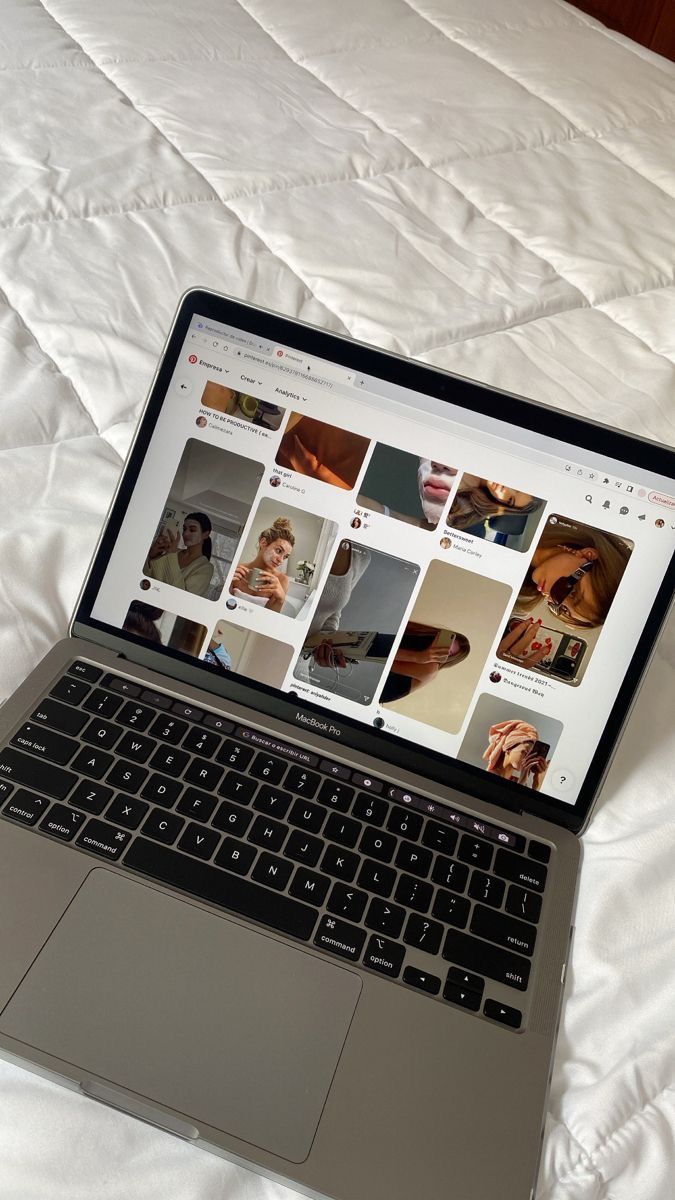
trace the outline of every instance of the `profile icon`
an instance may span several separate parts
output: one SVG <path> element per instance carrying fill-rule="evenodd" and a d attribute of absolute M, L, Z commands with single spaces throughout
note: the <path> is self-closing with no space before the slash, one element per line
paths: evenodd
<path fill-rule="evenodd" d="M 352 520 L 350 524 L 352 529 L 357 529 L 361 527 L 362 523 L 361 519 L 356 515 Z"/>
<path fill-rule="evenodd" d="M 139 586 L 141 590 L 146 591 L 150 589 L 151 585 L 150 580 L 145 578 L 140 582 Z"/>
<path fill-rule="evenodd" d="M 281 484 L 281 479 L 276 475 L 272 475 L 270 478 L 269 483 L 271 487 L 277 487 Z"/>
<path fill-rule="evenodd" d="M 452 543 L 450 537 L 445 536 L 440 539 L 440 545 L 442 549 L 447 550 L 451 548 Z"/>
<path fill-rule="evenodd" d="M 665 525 L 665 521 L 661 518 L 657 518 L 655 521 L 655 526 L 658 528 L 663 528 Z"/>
<path fill-rule="evenodd" d="M 237 601 L 234 597 L 229 597 L 226 602 L 226 608 L 229 610 L 233 610 L 237 608 Z"/>
<path fill-rule="evenodd" d="M 494 684 L 501 682 L 502 677 L 499 671 L 492 671 L 489 677 L 490 681 Z"/>
<path fill-rule="evenodd" d="M 201 415 L 196 418 L 196 425 L 200 428 L 205 428 L 207 424 L 207 418 L 203 415 Z"/>

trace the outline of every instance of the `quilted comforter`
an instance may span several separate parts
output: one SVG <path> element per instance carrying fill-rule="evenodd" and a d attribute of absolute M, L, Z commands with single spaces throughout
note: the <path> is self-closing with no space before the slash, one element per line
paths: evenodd
<path fill-rule="evenodd" d="M 0 407 L 0 701 L 65 630 L 178 296 L 190 285 L 206 285 L 660 441 L 675 441 L 675 67 L 556 0 L 114 0 L 0 0 Z M 576 939 L 550 1101 L 538 1200 L 671 1200 L 675 1190 L 675 934 L 672 903 L 675 826 L 672 779 L 675 630 L 671 621 L 654 660 L 585 842 Z M 6 1064 L 0 1064 L 0 1200 L 266 1199 L 285 1190 Z"/>

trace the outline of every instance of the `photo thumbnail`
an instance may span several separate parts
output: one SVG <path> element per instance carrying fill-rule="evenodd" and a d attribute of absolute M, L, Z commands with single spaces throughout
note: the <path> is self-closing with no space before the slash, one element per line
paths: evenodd
<path fill-rule="evenodd" d="M 145 576 L 214 601 L 220 596 L 245 524 L 247 520 L 264 470 L 263 465 L 204 442 L 190 439 L 186 444 L 142 569 Z"/>
<path fill-rule="evenodd" d="M 237 564 L 228 589 L 232 596 L 264 607 L 268 610 L 292 617 L 303 617 L 310 606 L 319 580 L 333 552 L 337 523 L 266 497 L 260 502 L 249 531 L 238 553 Z"/>
<path fill-rule="evenodd" d="M 346 490 L 353 488 L 370 443 L 369 439 L 296 412 L 291 413 L 277 452 L 276 463 L 282 467 Z"/>
<path fill-rule="evenodd" d="M 281 689 L 294 654 L 292 647 L 267 636 L 248 630 L 224 620 L 219 620 L 213 630 L 203 660 L 212 669 L 222 674 L 234 672 L 268 686 Z"/>
<path fill-rule="evenodd" d="M 286 411 L 285 409 L 253 396 L 230 388 L 210 380 L 205 386 L 200 402 L 202 406 L 274 432 L 279 429 Z"/>
<path fill-rule="evenodd" d="M 297 679 L 358 703 L 367 704 L 374 700 L 386 661 L 392 649 L 419 573 L 417 565 L 365 547 L 347 540 L 341 540 L 311 620 L 307 635 L 294 670 Z"/>
<path fill-rule="evenodd" d="M 378 512 L 422 529 L 432 530 L 436 528 L 455 482 L 456 468 L 378 443 L 370 460 L 357 497 L 358 504 L 374 512 Z"/>
<path fill-rule="evenodd" d="M 563 728 L 561 722 L 491 695 L 483 694 L 479 698 L 458 754 L 458 759 L 502 778 L 517 782 L 534 790 L 540 790 L 553 754 L 560 738 Z"/>
<path fill-rule="evenodd" d="M 143 640 L 191 655 L 197 655 L 201 649 L 207 631 L 205 626 L 139 600 L 131 603 L 124 619 L 122 627 L 125 632 Z"/>
<path fill-rule="evenodd" d="M 424 579 L 380 697 L 380 704 L 429 726 L 451 733 L 457 732 L 461 726 L 512 593 L 506 584 L 486 578 L 439 560 L 432 560 Z"/>
<path fill-rule="evenodd" d="M 632 541 L 554 513 L 548 520 L 536 546 L 525 577 L 502 635 L 498 650 L 499 658 L 565 683 L 578 684 L 583 677 L 628 564 L 634 545 Z"/>
<path fill-rule="evenodd" d="M 483 479 L 474 475 L 463 473 L 445 522 L 447 526 L 522 552 L 529 549 L 543 511 L 545 500 L 495 481 Z"/>

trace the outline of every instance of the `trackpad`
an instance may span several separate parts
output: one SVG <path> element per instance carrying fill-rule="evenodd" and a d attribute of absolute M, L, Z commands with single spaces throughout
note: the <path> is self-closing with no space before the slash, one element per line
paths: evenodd
<path fill-rule="evenodd" d="M 188 1116 L 194 1125 L 209 1125 L 295 1163 L 307 1157 L 361 990 L 359 975 L 260 933 L 104 869 L 95 869 L 88 877 L 0 1018 L 1 1032 L 79 1067 L 83 1079 L 95 1076 Z"/>

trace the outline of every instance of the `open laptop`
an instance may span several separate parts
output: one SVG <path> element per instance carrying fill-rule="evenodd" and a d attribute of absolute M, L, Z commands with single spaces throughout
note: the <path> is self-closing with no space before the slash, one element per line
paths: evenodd
<path fill-rule="evenodd" d="M 342 1200 L 407 1200 L 411 1194 L 474 1200 L 524 1200 L 533 1195 L 569 946 L 582 833 L 672 597 L 675 541 L 675 456 L 672 451 L 209 292 L 194 290 L 182 299 L 67 638 L 52 650 L 0 712 L 0 1050 L 5 1057 L 305 1192 Z"/>

